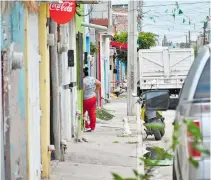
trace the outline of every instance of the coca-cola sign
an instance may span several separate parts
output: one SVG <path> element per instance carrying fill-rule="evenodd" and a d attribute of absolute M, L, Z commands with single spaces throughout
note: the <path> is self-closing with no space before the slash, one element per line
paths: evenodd
<path fill-rule="evenodd" d="M 51 18 L 57 23 L 60 24 L 65 24 L 71 21 L 75 14 L 76 10 L 76 2 L 74 1 L 63 1 L 63 3 L 51 3 L 49 9 Z"/>

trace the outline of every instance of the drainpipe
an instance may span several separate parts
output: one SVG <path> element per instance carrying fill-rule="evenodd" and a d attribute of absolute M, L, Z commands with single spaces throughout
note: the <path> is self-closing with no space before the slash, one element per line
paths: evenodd
<path fill-rule="evenodd" d="M 55 149 L 55 158 L 56 160 L 60 160 L 60 118 L 59 105 L 60 107 L 59 98 L 59 82 L 58 63 L 57 44 L 57 36 L 58 38 L 57 29 L 57 23 L 56 23 L 52 20 L 50 20 L 50 31 L 52 38 L 52 45 L 50 48 L 50 70 L 52 86 L 52 98 L 51 96 L 52 104 L 52 115 L 53 129 L 53 133 Z"/>

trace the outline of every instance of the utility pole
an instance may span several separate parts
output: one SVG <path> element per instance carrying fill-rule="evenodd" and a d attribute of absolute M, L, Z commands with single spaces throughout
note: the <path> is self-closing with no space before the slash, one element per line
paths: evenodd
<path fill-rule="evenodd" d="M 143 13 L 142 9 L 143 1 L 138 1 L 138 15 L 139 19 L 138 26 L 138 32 L 141 32 L 142 30 L 142 25 Z"/>
<path fill-rule="evenodd" d="M 50 67 L 52 86 L 52 98 L 51 96 L 52 102 L 52 113 L 53 129 L 53 133 L 55 149 L 55 158 L 56 160 L 60 160 L 60 148 L 61 144 L 60 135 L 60 111 L 59 105 L 60 107 L 59 96 L 59 77 L 58 62 L 57 43 L 58 34 L 57 31 L 57 25 L 52 19 L 50 22 L 50 33 L 53 34 L 54 34 L 54 45 L 50 47 Z"/>
<path fill-rule="evenodd" d="M 128 87 L 127 94 L 127 115 L 130 116 L 134 116 L 136 112 L 135 111 L 135 98 L 133 97 L 132 96 L 133 93 L 137 94 L 137 40 L 138 36 L 137 29 L 137 1 L 129 1 L 128 6 L 128 57 L 127 55 L 128 59 L 127 67 L 128 71 L 127 76 Z"/>
<path fill-rule="evenodd" d="M 189 42 L 188 46 L 190 49 L 191 43 L 190 30 L 189 32 L 189 36 L 188 34 L 189 38 L 188 42 Z"/>

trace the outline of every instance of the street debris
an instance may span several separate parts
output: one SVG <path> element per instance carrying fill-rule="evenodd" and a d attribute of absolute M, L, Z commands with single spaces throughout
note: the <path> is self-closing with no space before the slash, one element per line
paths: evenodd
<path fill-rule="evenodd" d="M 126 142 L 126 144 L 137 144 L 139 142 L 135 141 L 130 141 Z"/>
<path fill-rule="evenodd" d="M 88 142 L 88 140 L 86 138 L 82 138 L 82 139 L 84 142 Z"/>
<path fill-rule="evenodd" d="M 162 148 L 156 147 L 147 147 L 146 149 L 148 152 L 144 154 L 145 160 L 145 164 L 148 166 L 171 166 L 173 163 L 173 158 L 172 160 L 173 155 Z"/>
<path fill-rule="evenodd" d="M 97 114 L 97 118 L 101 120 L 110 120 L 115 117 L 115 116 L 108 112 L 110 110 L 107 110 L 103 108 L 99 109 L 101 108 L 97 108 L 96 113 Z"/>
<path fill-rule="evenodd" d="M 128 122 L 128 118 L 126 117 L 124 118 L 123 118 L 122 122 L 123 120 L 123 128 L 124 132 L 123 130 L 123 135 L 127 135 L 125 136 L 130 135 L 132 134 L 130 130 L 130 128 Z"/>

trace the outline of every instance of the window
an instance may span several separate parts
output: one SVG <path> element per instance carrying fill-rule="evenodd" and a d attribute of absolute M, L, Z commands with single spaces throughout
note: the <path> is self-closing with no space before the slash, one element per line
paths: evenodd
<path fill-rule="evenodd" d="M 205 65 L 205 66 L 203 70 L 200 78 L 195 92 L 194 99 L 202 99 L 206 98 L 206 99 L 210 98 L 210 58 L 209 58 Z"/>
<path fill-rule="evenodd" d="M 194 81 L 195 75 L 196 72 L 200 64 L 202 59 L 206 57 L 208 55 L 209 57 L 209 49 L 206 47 L 204 47 L 200 52 L 194 61 L 187 76 L 182 89 L 180 93 L 180 102 L 184 101 L 188 99 L 190 93 L 190 89 L 192 86 L 192 82 Z"/>

